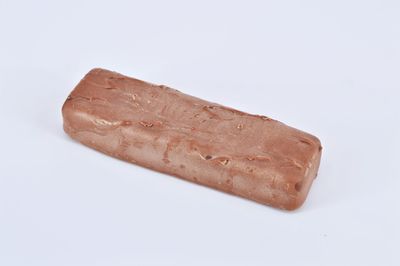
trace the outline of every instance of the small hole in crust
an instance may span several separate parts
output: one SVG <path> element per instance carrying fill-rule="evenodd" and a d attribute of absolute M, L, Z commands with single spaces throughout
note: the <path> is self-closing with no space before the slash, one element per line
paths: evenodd
<path fill-rule="evenodd" d="M 301 192 L 300 191 L 302 188 L 302 184 L 303 183 L 299 182 L 295 184 L 295 189 L 297 192 Z"/>
<path fill-rule="evenodd" d="M 224 160 L 220 160 L 220 164 L 225 165 L 227 165 L 229 163 L 229 159 L 222 159 Z"/>
<path fill-rule="evenodd" d="M 207 155 L 206 154 L 205 159 L 208 160 L 212 159 L 212 156 L 211 155 Z"/>

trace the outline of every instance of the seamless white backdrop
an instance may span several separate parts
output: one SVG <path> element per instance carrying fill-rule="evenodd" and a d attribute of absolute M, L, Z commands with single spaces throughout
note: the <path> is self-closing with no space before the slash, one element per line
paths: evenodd
<path fill-rule="evenodd" d="M 400 170 L 400 106 L 400 1 L 376 1 L 80 1 L 0 1 L 0 265 L 336 265 L 400 265 L 398 253 L 400 243 Z M 62 131 L 61 106 L 68 94 L 83 75 L 93 67 L 103 67 L 145 80 L 169 85 L 186 93 L 252 113 L 264 114 L 316 135 L 321 139 L 324 149 L 320 172 L 303 207 L 296 212 L 284 212 L 231 196 L 107 157 L 72 141 Z"/>

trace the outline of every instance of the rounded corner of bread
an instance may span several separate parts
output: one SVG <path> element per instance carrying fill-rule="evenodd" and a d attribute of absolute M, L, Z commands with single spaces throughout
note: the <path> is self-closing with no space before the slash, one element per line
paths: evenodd
<path fill-rule="evenodd" d="M 303 205 L 306 199 L 306 195 L 299 193 L 297 197 L 293 198 L 289 202 L 285 207 L 285 210 L 290 211 L 294 211 L 300 209 Z"/>

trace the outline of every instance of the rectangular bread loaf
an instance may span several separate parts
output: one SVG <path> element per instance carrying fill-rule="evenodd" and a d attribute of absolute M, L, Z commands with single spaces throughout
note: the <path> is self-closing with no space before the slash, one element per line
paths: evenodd
<path fill-rule="evenodd" d="M 318 138 L 265 116 L 253 115 L 187 95 L 163 85 L 156 85 L 103 69 L 93 69 L 82 79 L 65 101 L 62 110 L 65 132 L 74 139 L 87 146 L 114 157 L 161 172 L 274 207 L 289 210 L 297 209 L 304 202 L 319 166 L 322 148 Z"/>

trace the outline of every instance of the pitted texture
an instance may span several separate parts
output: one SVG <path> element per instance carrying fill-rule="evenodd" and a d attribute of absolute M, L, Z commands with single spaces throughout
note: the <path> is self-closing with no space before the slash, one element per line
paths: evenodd
<path fill-rule="evenodd" d="M 320 141 L 315 137 L 267 117 L 249 114 L 187 95 L 163 85 L 156 85 L 101 69 L 93 69 L 80 82 L 68 97 L 63 107 L 64 127 L 65 132 L 75 139 L 86 145 L 109 155 L 146 167 L 265 204 L 276 207 L 290 210 L 299 207 L 304 201 L 319 167 L 321 152 Z"/>

